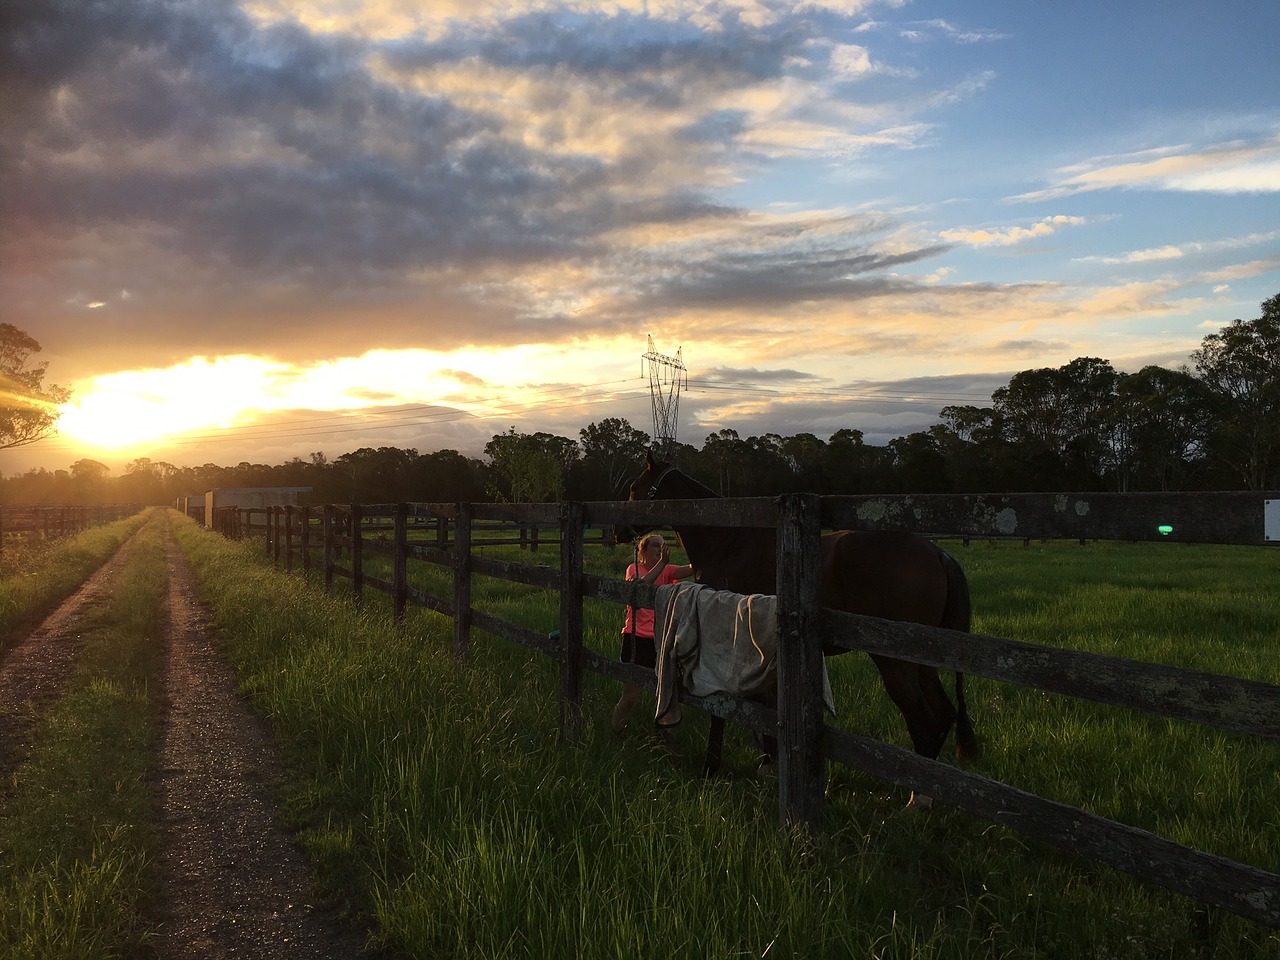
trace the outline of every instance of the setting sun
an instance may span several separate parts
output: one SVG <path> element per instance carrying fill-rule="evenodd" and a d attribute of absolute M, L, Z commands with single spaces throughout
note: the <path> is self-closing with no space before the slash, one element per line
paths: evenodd
<path fill-rule="evenodd" d="M 510 408 L 528 390 L 518 380 L 526 371 L 537 370 L 543 376 L 574 378 L 590 347 L 579 346 L 576 350 L 549 350 L 530 347 L 501 350 L 469 349 L 445 353 L 425 350 L 371 351 L 361 356 L 337 358 L 300 366 L 255 356 L 197 357 L 168 368 L 119 372 L 74 384 L 73 401 L 65 406 L 58 430 L 64 439 L 83 450 L 121 453 L 133 448 L 149 448 L 198 436 L 260 425 L 273 414 L 366 411 L 403 405 L 443 403 L 457 411 L 485 417 Z"/>
<path fill-rule="evenodd" d="M 285 366 L 255 357 L 229 357 L 212 360 L 200 357 L 167 369 L 124 372 L 101 376 L 79 386 L 58 425 L 60 434 L 86 447 L 118 449 L 205 429 L 226 427 L 243 421 L 249 411 L 263 409 L 267 398 L 262 390 L 272 376 L 285 370 Z"/>

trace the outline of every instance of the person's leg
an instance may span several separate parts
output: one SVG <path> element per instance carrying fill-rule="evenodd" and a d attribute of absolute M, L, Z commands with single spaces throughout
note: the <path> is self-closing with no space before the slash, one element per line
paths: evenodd
<path fill-rule="evenodd" d="M 653 670 L 656 664 L 656 651 L 653 638 L 624 633 L 621 660 Z M 622 693 L 612 715 L 612 727 L 615 732 L 621 732 L 626 725 L 630 714 L 643 693 L 643 688 L 628 684 L 624 684 Z"/>
<path fill-rule="evenodd" d="M 642 688 L 630 685 L 624 685 L 620 698 L 613 711 L 612 718 L 612 727 L 615 732 L 621 732 L 626 725 L 631 712 L 640 698 L 642 692 Z"/>

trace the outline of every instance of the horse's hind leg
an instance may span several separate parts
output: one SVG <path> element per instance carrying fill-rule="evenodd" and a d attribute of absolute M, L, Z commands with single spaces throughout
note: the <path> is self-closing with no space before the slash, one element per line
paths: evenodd
<path fill-rule="evenodd" d="M 880 672 L 887 692 L 904 717 L 915 753 L 936 760 L 955 719 L 955 711 L 934 669 L 890 658 L 873 657 Z"/>
<path fill-rule="evenodd" d="M 917 669 L 918 682 L 923 695 L 929 706 L 929 715 L 936 731 L 936 745 L 931 757 L 936 759 L 957 717 L 957 712 L 935 668 L 921 665 Z"/>

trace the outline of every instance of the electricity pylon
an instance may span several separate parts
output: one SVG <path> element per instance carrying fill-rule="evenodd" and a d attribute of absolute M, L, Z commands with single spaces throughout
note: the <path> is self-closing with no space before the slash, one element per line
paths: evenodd
<path fill-rule="evenodd" d="M 653 450 L 656 455 L 669 461 L 673 459 L 676 446 L 676 439 L 680 390 L 687 385 L 687 373 L 681 358 L 682 347 L 678 348 L 674 358 L 657 353 L 651 334 L 648 338 L 648 352 L 642 356 L 642 375 L 647 368 L 650 384 L 653 420 Z"/>

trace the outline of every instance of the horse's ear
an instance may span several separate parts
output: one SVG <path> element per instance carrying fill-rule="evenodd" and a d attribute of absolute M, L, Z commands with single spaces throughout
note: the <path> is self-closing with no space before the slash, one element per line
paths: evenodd
<path fill-rule="evenodd" d="M 656 465 L 653 456 L 652 449 L 646 449 L 646 457 L 647 465 L 649 469 L 654 469 Z"/>

